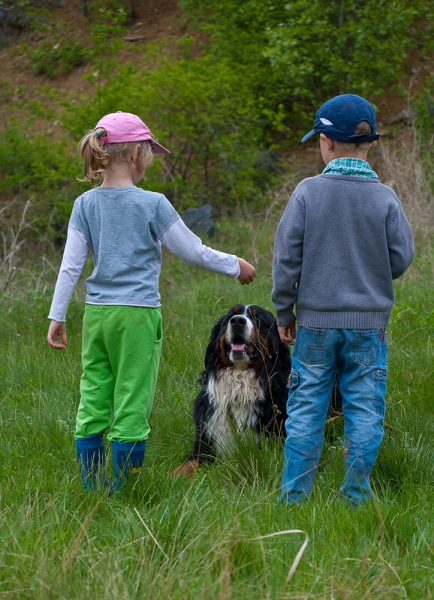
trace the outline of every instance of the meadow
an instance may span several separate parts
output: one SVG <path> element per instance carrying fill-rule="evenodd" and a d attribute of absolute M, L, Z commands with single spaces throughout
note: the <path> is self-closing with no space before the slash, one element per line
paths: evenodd
<path fill-rule="evenodd" d="M 0 598 L 43 600 L 60 599 L 210 599 L 401 599 L 428 600 L 434 597 L 434 448 L 432 443 L 433 357 L 434 330 L 432 252 L 425 242 L 408 273 L 395 284 L 396 302 L 389 328 L 389 379 L 385 438 L 373 474 L 374 503 L 354 510 L 339 501 L 338 491 L 342 478 L 342 421 L 338 418 L 327 425 L 325 446 L 311 500 L 300 506 L 290 507 L 277 503 L 283 459 L 282 444 L 276 440 L 265 441 L 260 451 L 251 438 L 240 440 L 228 459 L 202 469 L 193 479 L 176 478 L 170 473 L 189 454 L 193 440 L 192 404 L 211 326 L 232 304 L 254 302 L 270 309 L 271 265 L 274 232 L 284 204 L 278 203 L 263 214 L 218 219 L 215 236 L 204 241 L 217 248 L 239 254 L 257 265 L 257 280 L 249 286 L 240 286 L 237 281 L 193 269 L 165 253 L 160 285 L 163 301 L 164 347 L 142 479 L 117 499 L 81 490 L 73 436 L 81 369 L 80 358 L 84 287 L 82 280 L 68 311 L 68 349 L 62 353 L 52 350 L 46 342 L 47 316 L 61 254 L 46 257 L 19 274 L 3 296 L 0 323 L 1 436 L 0 441 Z"/>
<path fill-rule="evenodd" d="M 384 2 L 21 1 L 2 3 L 23 9 L 26 36 L 2 50 L 2 73 L 0 78 L 0 600 L 432 600 L 434 598 L 434 189 L 432 172 L 432 4 L 421 0 L 389 2 L 384 20 Z M 377 155 L 381 178 L 399 192 L 417 240 L 417 256 L 409 271 L 395 284 L 396 301 L 389 327 L 389 381 L 385 436 L 372 477 L 376 501 L 354 510 L 341 502 L 343 423 L 340 417 L 327 424 L 325 444 L 311 499 L 299 507 L 278 503 L 283 462 L 282 442 L 264 439 L 260 451 L 251 436 L 237 442 L 235 450 L 225 460 L 201 469 L 192 480 L 170 474 L 189 455 L 194 437 L 192 402 L 198 390 L 197 382 L 212 324 L 234 303 L 257 303 L 271 310 L 271 262 L 276 227 L 294 182 L 266 193 L 277 177 L 299 179 L 293 149 L 301 172 L 311 174 L 313 147 L 300 153 L 301 132 L 309 131 L 314 110 L 327 97 L 349 90 L 374 98 L 386 123 Z M 250 286 L 188 267 L 165 252 L 160 284 L 165 339 L 143 475 L 119 497 L 83 492 L 79 476 L 73 433 L 81 376 L 81 321 L 89 263 L 67 312 L 68 350 L 57 353 L 47 345 L 48 314 L 61 257 L 60 246 L 75 195 L 82 191 L 74 148 L 82 133 L 102 115 L 120 108 L 151 118 L 152 130 L 172 150 L 172 160 L 151 170 L 149 186 L 166 194 L 177 209 L 209 202 L 222 213 L 217 219 L 215 236 L 203 240 L 216 248 L 243 256 L 257 266 L 257 280 Z M 144 35 L 138 35 L 135 48 L 121 38 L 142 30 L 126 26 L 127 10 L 138 7 Z M 424 139 L 421 148 L 416 122 Z"/>

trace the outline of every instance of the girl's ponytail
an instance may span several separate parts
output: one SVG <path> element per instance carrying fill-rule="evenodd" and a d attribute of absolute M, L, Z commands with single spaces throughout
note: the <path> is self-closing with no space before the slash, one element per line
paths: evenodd
<path fill-rule="evenodd" d="M 103 175 L 106 167 L 110 161 L 110 157 L 106 149 L 101 143 L 101 138 L 107 134 L 104 128 L 98 128 L 100 129 L 90 131 L 80 140 L 78 148 L 81 153 L 83 161 L 84 177 L 83 181 L 91 181 L 92 187 L 103 178 Z"/>
<path fill-rule="evenodd" d="M 88 132 L 79 142 L 78 148 L 81 153 L 83 160 L 84 178 L 80 181 L 90 181 L 93 187 L 104 179 L 104 173 L 108 165 L 112 163 L 130 162 L 130 157 L 131 153 L 137 145 L 140 145 L 140 151 L 139 158 L 144 171 L 154 162 L 153 140 L 149 140 L 137 142 L 102 144 L 101 140 L 107 135 L 106 129 L 101 127 Z"/>

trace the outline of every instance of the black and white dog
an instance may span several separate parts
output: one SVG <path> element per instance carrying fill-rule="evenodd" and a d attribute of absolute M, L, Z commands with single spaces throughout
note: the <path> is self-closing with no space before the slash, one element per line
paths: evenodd
<path fill-rule="evenodd" d="M 291 369 L 291 358 L 288 346 L 280 341 L 275 318 L 268 310 L 256 305 L 237 304 L 218 320 L 211 333 L 205 356 L 205 368 L 198 382 L 202 387 L 194 402 L 193 414 L 196 432 L 193 451 L 186 461 L 174 470 L 174 474 L 191 475 L 204 463 L 232 449 L 234 441 L 234 434 L 250 429 L 254 431 L 258 442 L 261 432 L 286 437 L 285 423 L 287 416 L 288 379 Z M 336 382 L 330 402 L 328 416 L 332 418 L 341 415 L 342 399 Z"/>
<path fill-rule="evenodd" d="M 259 442 L 260 432 L 285 436 L 286 407 L 288 392 L 287 385 L 291 367 L 291 358 L 288 346 L 280 341 L 274 314 L 259 306 L 237 304 L 218 320 L 211 333 L 205 356 L 205 368 L 199 381 L 202 388 L 195 400 L 193 414 L 196 431 L 193 451 L 189 458 L 175 470 L 174 474 L 191 474 L 202 464 L 218 455 L 222 456 L 233 447 L 233 435 L 249 429 L 253 430 Z"/>

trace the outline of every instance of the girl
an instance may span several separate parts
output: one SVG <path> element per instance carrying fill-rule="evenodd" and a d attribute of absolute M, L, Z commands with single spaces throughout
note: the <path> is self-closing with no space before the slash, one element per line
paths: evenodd
<path fill-rule="evenodd" d="M 150 428 L 148 422 L 154 397 L 162 343 L 162 326 L 158 285 L 161 266 L 161 243 L 186 263 L 238 279 L 242 285 L 252 282 L 255 277 L 255 268 L 243 259 L 204 246 L 199 238 L 186 227 L 179 215 L 164 195 L 136 187 L 153 161 L 155 155 L 170 152 L 156 142 L 150 130 L 137 115 L 119 112 L 104 116 L 82 139 L 79 145 L 83 160 L 85 180 L 91 182 L 93 188 L 76 198 L 70 219 L 66 244 L 49 316 L 48 344 L 55 349 L 61 350 L 67 347 L 65 319 L 67 308 L 90 250 L 94 264 L 93 272 L 87 280 L 87 294 L 83 324 L 81 397 L 76 420 L 75 438 L 82 481 L 84 489 L 97 489 L 98 473 L 105 471 L 104 432 L 109 429 L 108 438 L 112 443 L 114 481 L 110 489 L 119 490 L 121 483 L 128 475 L 140 473 Z"/>

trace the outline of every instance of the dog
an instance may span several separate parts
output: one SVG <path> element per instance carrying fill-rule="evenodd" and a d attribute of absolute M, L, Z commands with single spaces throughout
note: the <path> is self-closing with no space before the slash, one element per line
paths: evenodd
<path fill-rule="evenodd" d="M 196 430 L 194 448 L 189 458 L 172 473 L 191 475 L 203 464 L 227 453 L 234 446 L 234 435 L 252 429 L 259 444 L 261 433 L 285 437 L 286 406 L 288 394 L 288 379 L 291 369 L 291 357 L 289 349 L 280 339 L 275 318 L 271 312 L 257 305 L 237 304 L 218 320 L 212 329 L 205 355 L 205 367 L 198 382 L 202 388 L 194 402 L 193 416 Z"/>

